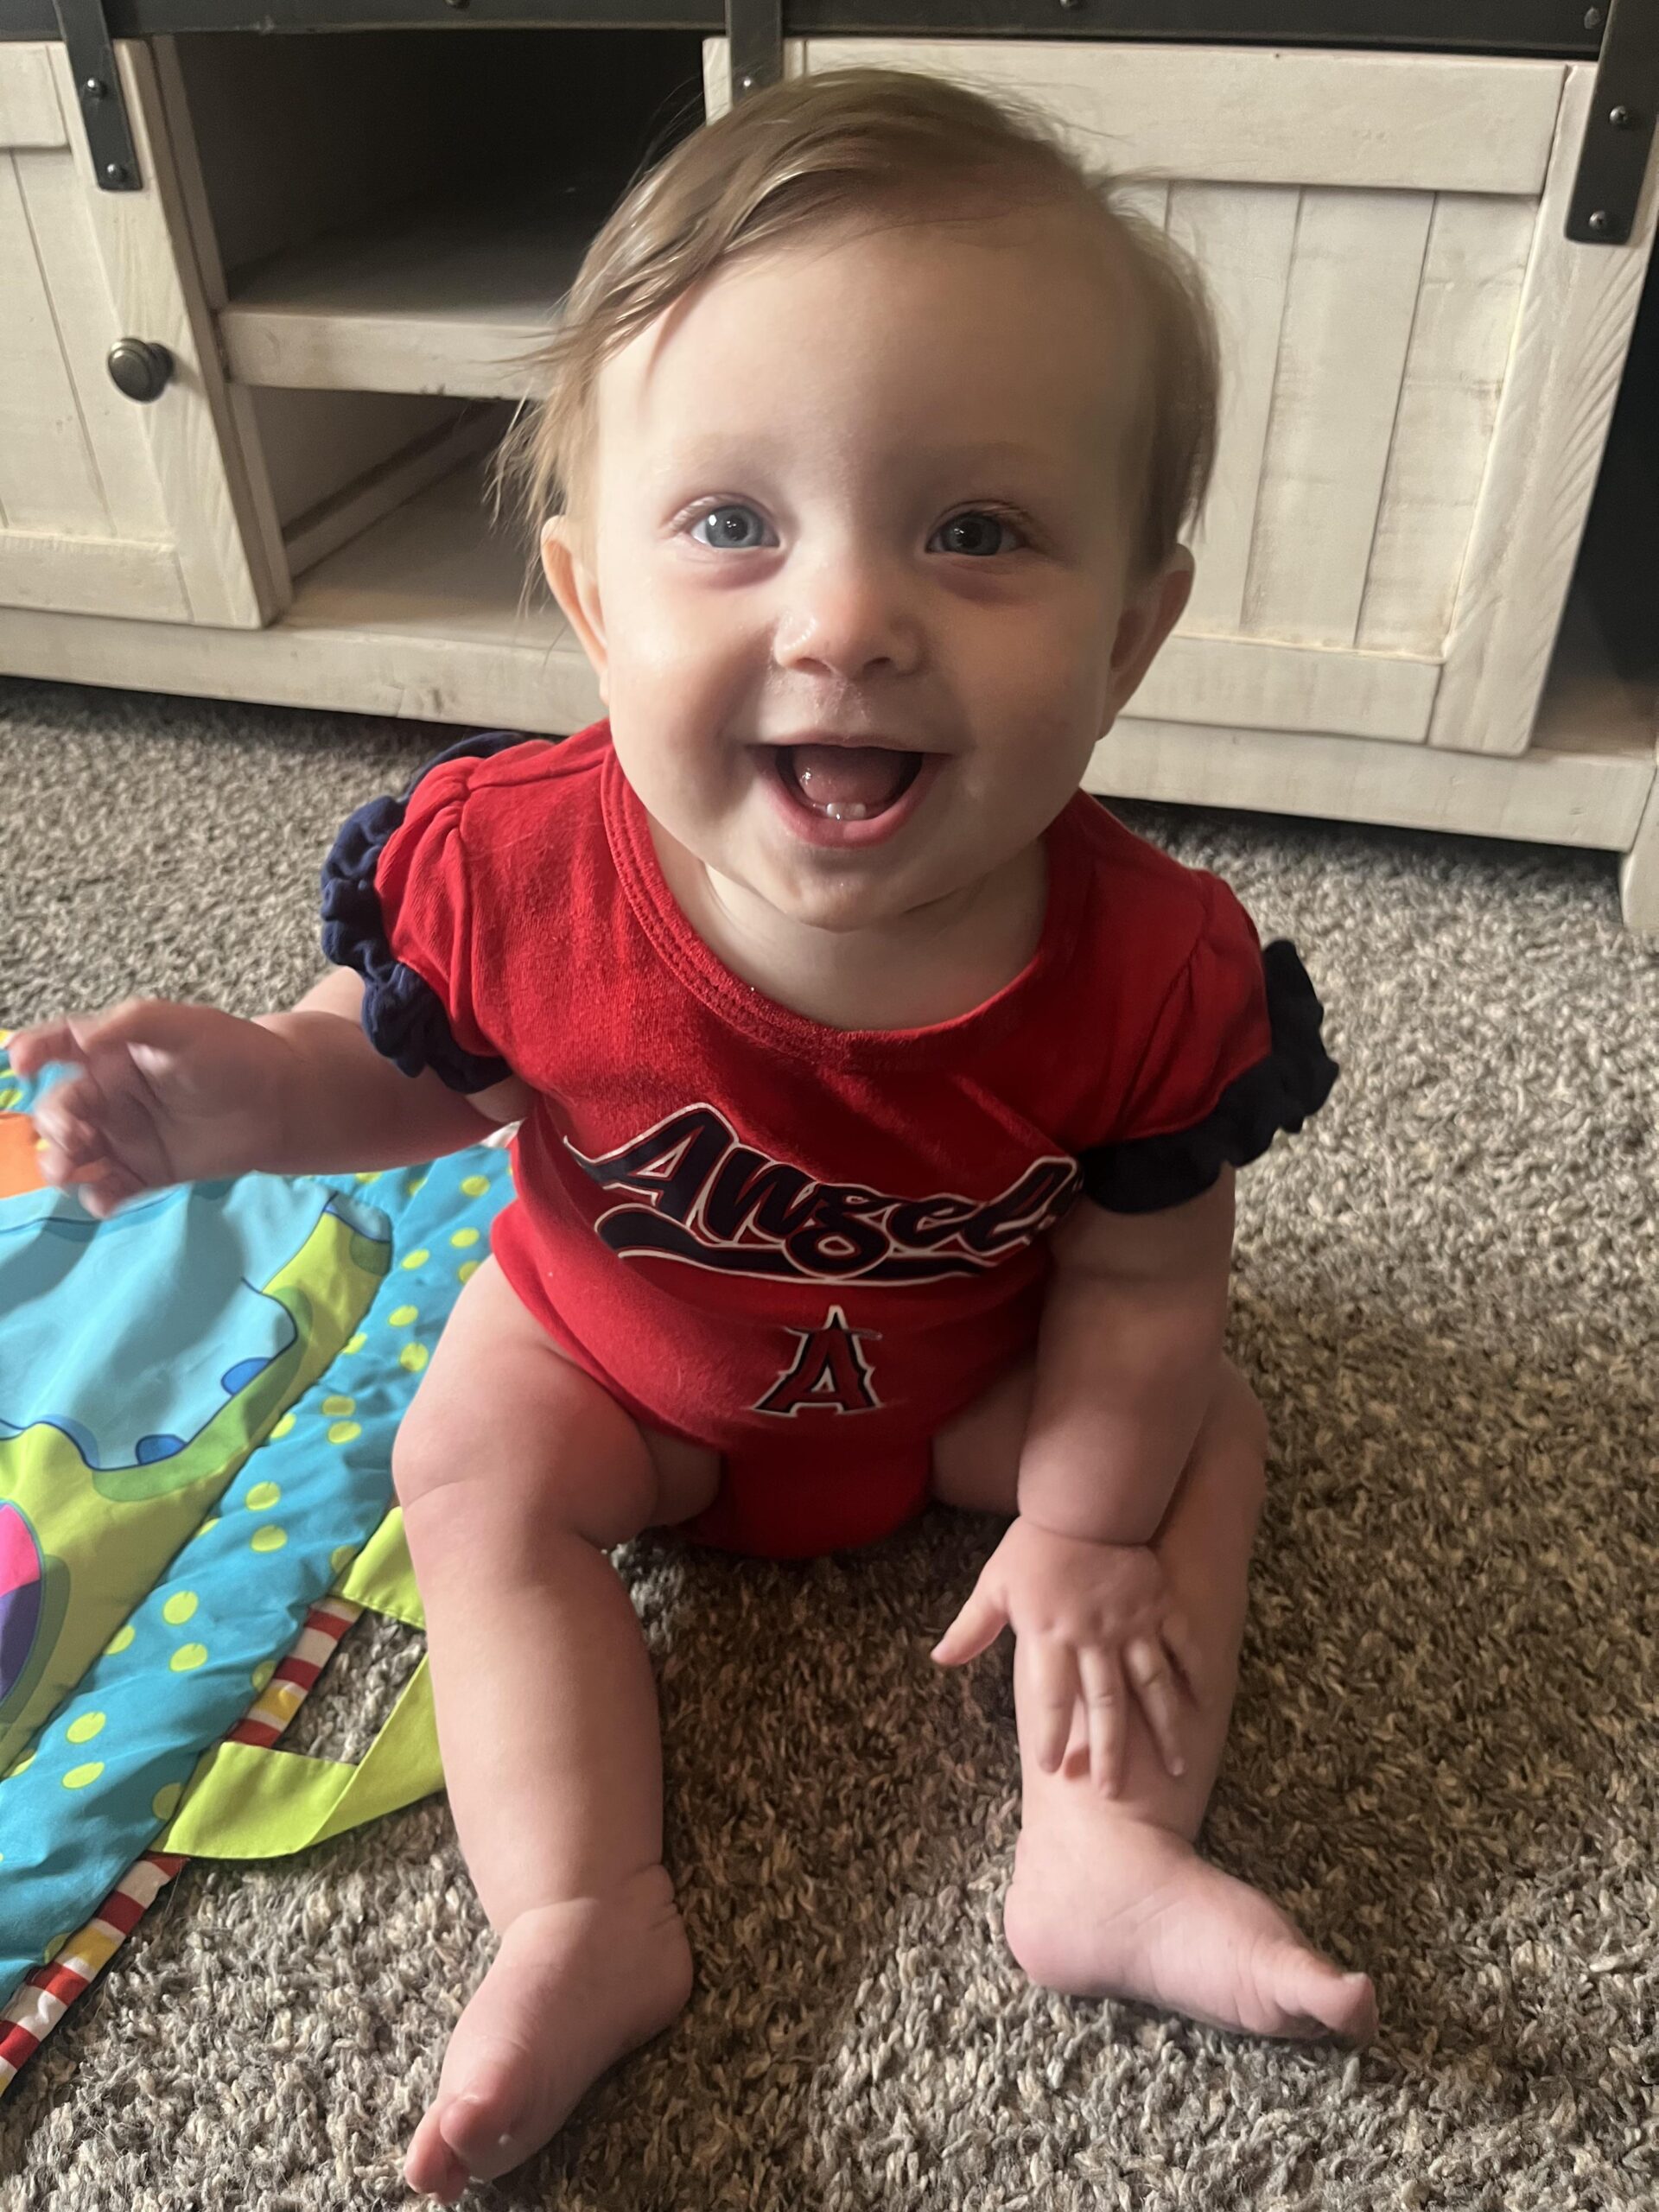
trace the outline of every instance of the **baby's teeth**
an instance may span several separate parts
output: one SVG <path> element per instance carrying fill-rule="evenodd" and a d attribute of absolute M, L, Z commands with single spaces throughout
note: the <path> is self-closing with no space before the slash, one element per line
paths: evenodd
<path fill-rule="evenodd" d="M 851 801 L 842 802 L 833 801 L 826 803 L 823 810 L 829 818 L 838 821 L 868 818 L 876 811 L 874 808 L 862 802 Z"/>

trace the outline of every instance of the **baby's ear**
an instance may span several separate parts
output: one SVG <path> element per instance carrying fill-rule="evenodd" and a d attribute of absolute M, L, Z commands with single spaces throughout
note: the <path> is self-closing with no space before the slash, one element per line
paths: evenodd
<path fill-rule="evenodd" d="M 569 517 L 562 514 L 545 518 L 539 534 L 542 563 L 550 588 L 577 637 L 594 671 L 602 700 L 608 703 L 608 675 L 604 620 L 596 581 L 583 562 L 579 533 Z"/>

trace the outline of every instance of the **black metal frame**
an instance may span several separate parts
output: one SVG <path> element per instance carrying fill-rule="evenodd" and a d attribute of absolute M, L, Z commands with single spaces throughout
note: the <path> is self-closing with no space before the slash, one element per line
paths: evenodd
<path fill-rule="evenodd" d="M 789 35 L 1038 36 L 1394 48 L 1588 58 L 1599 54 L 1606 8 L 1581 0 L 779 0 L 783 34 Z M 102 0 L 102 13 L 113 38 L 219 32 L 276 33 L 512 25 L 598 29 L 656 29 L 718 34 L 727 28 L 721 0 Z M 0 38 L 51 39 L 60 35 L 54 0 L 0 0 Z"/>
<path fill-rule="evenodd" d="M 60 37 L 69 51 L 97 181 L 105 190 L 138 189 L 141 181 L 110 43 L 112 37 L 252 31 L 263 34 L 344 29 L 506 27 L 676 29 L 729 35 L 731 98 L 735 101 L 779 79 L 785 35 L 1085 38 L 1096 42 L 1141 40 L 1599 57 L 1594 99 L 1565 231 L 1580 243 L 1617 245 L 1628 238 L 1646 168 L 1659 101 L 1659 0 L 1369 0 L 1361 17 L 1351 0 L 1259 0 L 1248 25 L 1240 25 L 1241 0 L 0 0 L 0 38 Z"/>
<path fill-rule="evenodd" d="M 94 171 L 100 187 L 107 190 L 137 190 L 142 187 L 134 144 L 101 0 L 54 0 L 58 25 L 75 83 Z"/>
<path fill-rule="evenodd" d="M 1582 243 L 1619 244 L 1628 237 L 1634 219 L 1654 135 L 1656 108 L 1659 108 L 1659 0 L 1610 0 L 1593 97 L 1565 228 L 1567 238 Z"/>

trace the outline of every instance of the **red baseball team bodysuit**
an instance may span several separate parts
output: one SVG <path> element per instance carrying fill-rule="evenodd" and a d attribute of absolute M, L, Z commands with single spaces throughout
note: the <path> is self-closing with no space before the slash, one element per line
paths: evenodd
<path fill-rule="evenodd" d="M 1338 1072 L 1319 1044 L 1322 1008 L 1289 943 L 1267 949 L 1227 886 L 1159 852 L 1080 791 L 1047 829 L 1048 906 L 1039 947 L 1021 974 L 973 1011 L 922 1029 L 839 1030 L 775 1003 L 725 967 L 688 924 L 662 876 L 648 824 L 601 722 L 562 742 L 495 732 L 461 741 L 422 771 L 404 798 L 373 800 L 346 822 L 323 869 L 324 950 L 365 976 L 365 1032 L 408 1075 L 429 1066 L 463 1092 L 518 1076 L 537 1095 L 512 1145 L 516 1195 L 494 1222 L 492 1249 L 508 1281 L 556 1344 L 642 1422 L 719 1447 L 725 1461 L 718 1496 L 685 1531 L 697 1540 L 763 1556 L 796 1557 L 875 1541 L 925 1504 L 933 1433 L 1033 1344 L 1050 1265 L 1045 1235 L 1081 1193 L 1116 1211 L 1142 1212 L 1187 1200 L 1322 1104 Z"/>

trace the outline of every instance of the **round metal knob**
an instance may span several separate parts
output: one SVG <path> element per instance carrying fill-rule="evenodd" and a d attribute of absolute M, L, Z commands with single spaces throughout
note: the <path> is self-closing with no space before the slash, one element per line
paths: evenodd
<path fill-rule="evenodd" d="M 175 363 L 169 352 L 160 344 L 135 338 L 122 338 L 111 348 L 106 364 L 114 384 L 129 397 L 137 401 L 150 402 L 159 396 L 172 375 Z"/>

